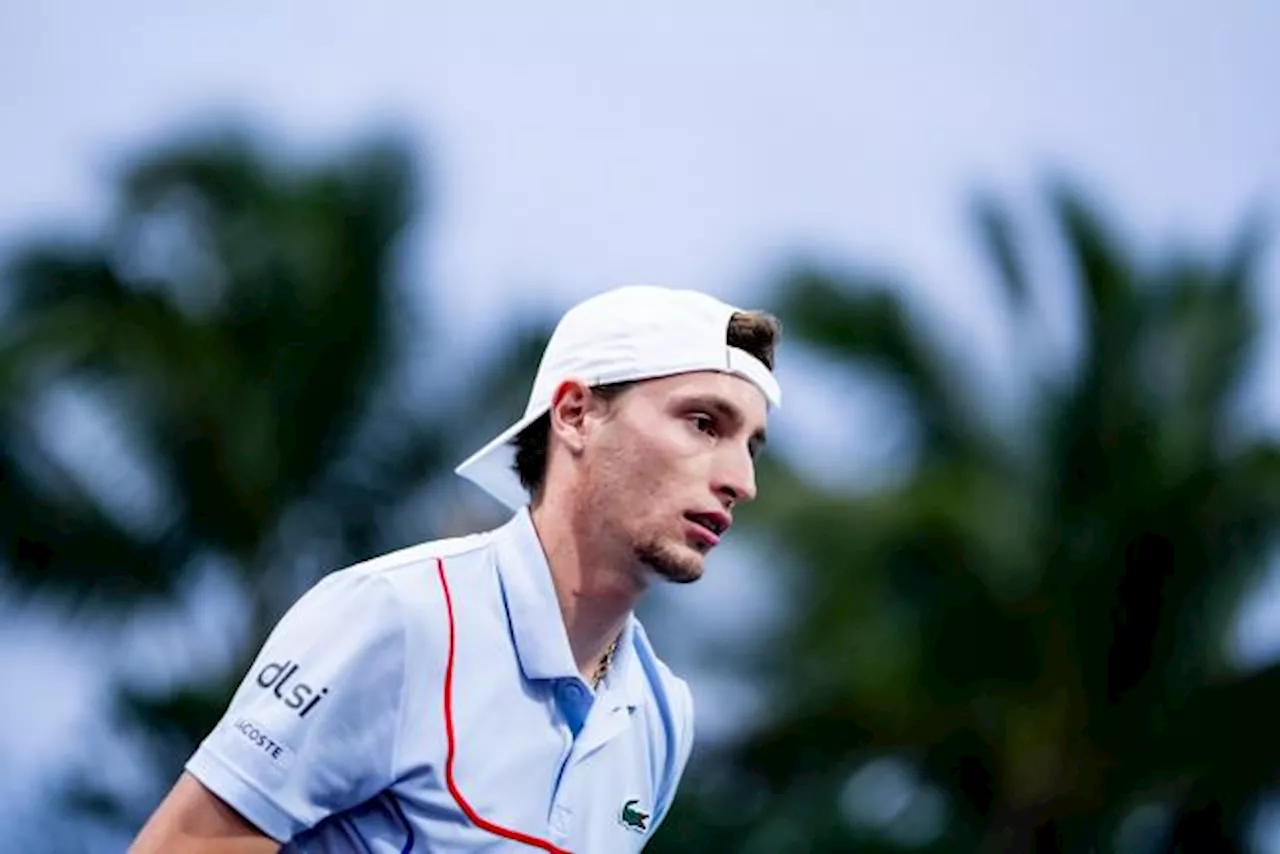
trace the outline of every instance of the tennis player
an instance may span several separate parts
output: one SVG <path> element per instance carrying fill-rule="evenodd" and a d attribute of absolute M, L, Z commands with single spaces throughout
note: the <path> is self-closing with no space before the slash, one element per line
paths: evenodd
<path fill-rule="evenodd" d="M 299 598 L 272 631 L 217 726 L 208 734 L 134 843 L 131 851 L 248 854 L 259 852 L 566 852 L 606 854 L 640 851 L 665 819 L 690 755 L 695 723 L 690 691 L 657 656 L 633 610 L 654 581 L 691 582 L 701 577 L 705 558 L 730 528 L 734 510 L 755 496 L 754 456 L 764 440 L 767 413 L 781 401 L 772 369 L 779 324 L 767 313 L 743 311 L 699 292 L 631 286 L 604 292 L 570 309 L 546 345 L 524 416 L 456 469 L 508 507 L 512 518 L 496 530 L 412 546 L 330 574 Z"/>

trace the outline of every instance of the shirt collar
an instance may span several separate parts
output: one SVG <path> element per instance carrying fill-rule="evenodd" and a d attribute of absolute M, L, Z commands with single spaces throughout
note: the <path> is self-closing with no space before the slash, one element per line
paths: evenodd
<path fill-rule="evenodd" d="M 548 680 L 579 677 L 545 553 L 535 530 L 527 506 L 516 511 L 512 519 L 495 532 L 497 567 L 515 648 L 524 676 L 531 680 Z M 636 637 L 636 617 L 630 615 L 619 640 L 618 648 L 600 692 L 612 692 L 617 685 L 627 706 L 637 706 L 643 687 L 636 680 L 639 669 L 633 649 Z"/>

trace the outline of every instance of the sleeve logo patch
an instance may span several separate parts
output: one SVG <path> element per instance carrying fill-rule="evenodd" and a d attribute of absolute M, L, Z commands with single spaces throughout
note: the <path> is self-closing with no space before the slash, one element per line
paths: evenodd
<path fill-rule="evenodd" d="M 256 684 L 263 689 L 270 689 L 274 696 L 288 708 L 296 710 L 299 718 L 304 717 L 319 703 L 328 692 L 327 686 L 317 689 L 304 682 L 297 675 L 300 665 L 290 660 L 282 662 L 270 662 L 256 676 Z"/>
<path fill-rule="evenodd" d="M 258 724 L 247 718 L 237 718 L 232 726 L 232 731 L 242 736 L 245 743 L 256 753 L 264 756 L 280 768 L 287 768 L 292 761 L 293 751 L 272 736 Z"/>

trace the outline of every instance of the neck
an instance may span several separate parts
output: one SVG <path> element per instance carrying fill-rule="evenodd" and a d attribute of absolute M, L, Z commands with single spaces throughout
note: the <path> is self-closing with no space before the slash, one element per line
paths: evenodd
<path fill-rule="evenodd" d="M 571 649 L 580 674 L 590 683 L 602 658 L 623 629 L 643 590 L 631 567 L 585 534 L 591 527 L 574 524 L 573 517 L 545 500 L 530 511 L 533 525 L 546 555 Z"/>

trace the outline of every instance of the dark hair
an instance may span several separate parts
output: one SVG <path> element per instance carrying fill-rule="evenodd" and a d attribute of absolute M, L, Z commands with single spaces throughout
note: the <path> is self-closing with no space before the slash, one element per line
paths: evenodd
<path fill-rule="evenodd" d="M 774 366 L 774 354 L 781 332 L 781 325 L 777 318 L 763 311 L 736 312 L 728 323 L 726 341 L 728 345 L 748 352 L 772 370 Z M 522 485 L 536 500 L 541 490 L 546 469 L 550 423 L 550 414 L 544 414 L 519 434 L 513 442 L 516 449 L 514 469 Z M 591 392 L 605 401 L 612 401 L 636 383 L 623 382 L 594 387 Z"/>
<path fill-rule="evenodd" d="M 550 424 L 550 414 L 545 413 L 521 432 L 514 441 L 516 452 L 514 468 L 522 484 L 535 499 L 541 488 L 546 469 Z M 594 395 L 605 401 L 612 401 L 636 383 L 622 382 L 593 387 L 591 390 Z"/>

